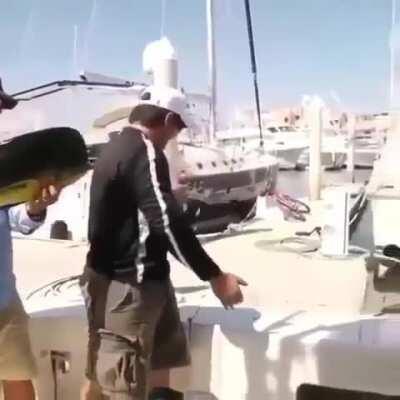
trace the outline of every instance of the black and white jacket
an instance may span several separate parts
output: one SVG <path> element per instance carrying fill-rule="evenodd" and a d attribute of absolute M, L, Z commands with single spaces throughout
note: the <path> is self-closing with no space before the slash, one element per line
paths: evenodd
<path fill-rule="evenodd" d="M 160 280 L 169 278 L 169 264 L 167 260 L 168 250 L 184 264 L 192 268 L 201 280 L 208 280 L 220 274 L 220 269 L 204 250 L 184 216 L 180 206 L 172 193 L 167 160 L 163 152 L 155 148 L 142 132 L 127 126 L 119 136 L 108 144 L 96 163 L 92 180 L 89 225 L 89 236 L 90 248 L 87 259 L 87 266 L 101 273 L 111 276 L 120 271 L 135 270 L 139 280 L 154 279 Z M 144 223 L 139 223 L 139 215 L 142 214 Z"/>

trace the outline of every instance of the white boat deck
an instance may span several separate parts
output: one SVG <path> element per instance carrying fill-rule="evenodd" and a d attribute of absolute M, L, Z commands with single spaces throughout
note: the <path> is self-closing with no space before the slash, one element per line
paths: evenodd
<path fill-rule="evenodd" d="M 242 231 L 231 235 L 210 235 L 202 239 L 208 252 L 224 270 L 238 274 L 251 284 L 246 290 L 245 307 L 282 306 L 288 303 L 292 307 L 328 307 L 334 309 L 358 312 L 362 303 L 365 278 L 366 278 L 365 261 L 362 256 L 351 256 L 346 260 L 325 258 L 321 256 L 302 254 L 294 252 L 296 248 L 289 244 L 281 246 L 279 242 L 284 239 L 294 237 L 297 231 L 310 231 L 321 224 L 320 217 L 323 202 L 312 203 L 312 211 L 305 222 L 289 222 L 284 220 L 281 212 L 276 209 L 264 210 L 260 213 L 260 217 L 243 227 Z M 80 274 L 84 265 L 87 248 L 85 243 L 63 241 L 33 240 L 18 237 L 14 242 L 15 271 L 19 289 L 23 296 L 40 286 L 68 276 Z M 177 287 L 186 286 L 194 287 L 204 285 L 191 271 L 179 265 L 172 259 L 172 279 Z M 341 286 L 342 292 L 354 293 L 351 299 L 333 295 L 336 291 L 335 282 Z M 351 280 L 345 281 L 349 270 L 351 270 Z M 319 237 L 311 236 L 311 243 Z M 300 281 L 304 286 L 299 290 Z"/>
<path fill-rule="evenodd" d="M 288 251 L 278 243 L 283 239 L 294 236 L 296 231 L 309 231 L 320 224 L 322 202 L 311 203 L 312 213 L 303 224 L 284 221 L 280 212 L 261 207 L 258 219 L 248 224 L 240 234 L 205 238 L 205 248 L 224 270 L 236 273 L 248 281 L 249 286 L 244 288 L 245 302 L 233 311 L 225 311 L 212 294 L 207 284 L 198 280 L 192 272 L 172 261 L 172 277 L 176 290 L 182 318 L 187 328 L 193 358 L 191 367 L 174 371 L 172 378 L 177 387 L 205 393 L 213 393 L 219 400 L 232 399 L 256 400 L 265 398 L 284 400 L 295 399 L 296 387 L 305 382 L 345 388 L 395 394 L 400 392 L 399 372 L 400 340 L 398 333 L 400 321 L 396 314 L 377 317 L 368 311 L 379 312 L 389 302 L 396 303 L 399 285 L 388 289 L 391 295 L 375 285 L 374 274 L 366 269 L 367 261 L 365 255 L 354 255 L 342 260 L 323 257 L 317 254 L 307 255 Z M 49 351 L 58 350 L 71 352 L 71 372 L 61 376 L 60 389 L 64 399 L 76 399 L 84 368 L 86 337 L 86 325 L 81 298 L 76 283 L 40 292 L 24 303 L 31 316 L 33 342 L 41 370 L 39 385 L 40 399 L 51 400 L 52 390 Z M 35 289 L 58 279 L 82 273 L 87 246 L 81 243 L 29 240 L 17 238 L 15 242 L 15 270 L 21 294 L 25 297 Z M 379 283 L 385 287 L 385 279 Z M 49 338 L 48 332 L 55 332 Z"/>

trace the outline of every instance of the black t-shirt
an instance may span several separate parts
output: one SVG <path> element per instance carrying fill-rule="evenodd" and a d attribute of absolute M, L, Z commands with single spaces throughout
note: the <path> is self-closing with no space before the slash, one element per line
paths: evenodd
<path fill-rule="evenodd" d="M 180 261 L 193 269 L 200 279 L 208 280 L 220 273 L 220 269 L 204 250 L 184 216 L 181 209 L 172 192 L 167 159 L 162 151 L 156 149 L 141 131 L 126 126 L 119 136 L 108 144 L 95 164 L 91 188 L 89 227 L 89 236 L 90 248 L 87 259 L 88 267 L 110 276 L 116 271 L 135 270 L 139 279 L 167 279 L 169 275 L 169 265 L 167 259 L 168 250 Z"/>

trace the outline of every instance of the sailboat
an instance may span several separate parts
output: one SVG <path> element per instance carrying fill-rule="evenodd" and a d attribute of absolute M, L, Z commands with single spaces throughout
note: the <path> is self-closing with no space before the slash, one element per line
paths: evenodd
<path fill-rule="evenodd" d="M 276 184 L 278 168 L 278 160 L 271 155 L 265 154 L 262 159 L 254 155 L 233 157 L 216 145 L 213 139 L 216 125 L 216 93 L 214 41 L 213 1 L 207 1 L 210 65 L 210 96 L 188 93 L 188 107 L 192 106 L 192 113 L 195 117 L 198 113 L 196 106 L 199 98 L 208 103 L 209 117 L 202 120 L 186 136 L 186 140 L 182 140 L 166 150 L 170 165 L 171 179 L 173 186 L 179 186 L 179 177 L 182 173 L 190 179 L 183 205 L 184 211 L 197 233 L 211 233 L 223 230 L 233 223 L 239 223 L 255 216 L 257 197 L 272 190 Z M 20 101 L 20 107 L 13 116 L 14 121 L 18 114 L 31 116 L 32 126 L 36 129 L 59 125 L 68 125 L 80 130 L 86 139 L 89 155 L 93 163 L 113 135 L 117 134 L 125 126 L 129 124 L 128 117 L 131 109 L 138 101 L 139 95 L 146 85 L 96 73 L 87 72 L 81 74 L 79 81 L 68 80 L 52 82 L 14 94 Z M 35 235 L 42 238 L 51 238 L 53 224 L 63 225 L 65 229 L 62 238 L 67 237 L 73 240 L 86 240 L 88 205 L 91 172 L 63 193 L 58 203 L 49 214 L 45 225 Z M 177 87 L 177 63 L 176 54 L 168 39 L 164 38 L 147 46 L 143 54 L 143 63 L 146 71 L 151 73 L 155 84 L 164 79 L 166 74 L 167 83 Z M 198 143 L 191 139 L 204 131 L 209 139 Z M 74 209 L 72 216 L 65 213 L 65 209 Z"/>

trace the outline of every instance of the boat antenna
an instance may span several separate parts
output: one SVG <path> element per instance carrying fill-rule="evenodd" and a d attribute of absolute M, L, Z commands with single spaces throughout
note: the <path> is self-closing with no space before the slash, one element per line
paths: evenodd
<path fill-rule="evenodd" d="M 165 34 L 166 16 L 166 0 L 160 0 L 162 1 L 161 6 L 161 22 L 160 33 L 160 37 L 163 38 Z"/>
<path fill-rule="evenodd" d="M 245 5 L 246 15 L 248 34 L 250 51 L 251 61 L 251 65 L 253 77 L 255 96 L 258 122 L 260 139 L 260 148 L 263 148 L 264 144 L 261 117 L 260 103 L 259 94 L 257 74 L 257 69 L 255 53 L 253 32 L 252 25 L 251 14 L 249 0 L 244 0 Z"/>
<path fill-rule="evenodd" d="M 88 65 L 89 61 L 90 43 L 93 37 L 95 25 L 96 20 L 98 12 L 98 7 L 97 0 L 93 0 L 89 17 L 87 24 L 85 35 L 84 43 L 83 66 L 85 69 Z"/>
<path fill-rule="evenodd" d="M 72 74 L 71 79 L 73 79 L 79 74 L 79 70 L 78 51 L 78 25 L 74 25 L 74 27 L 73 34 L 74 32 L 73 45 L 72 64 Z"/>

